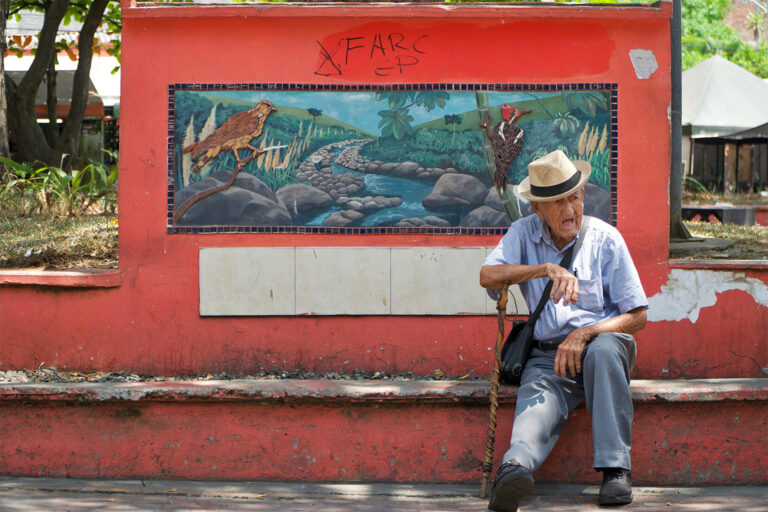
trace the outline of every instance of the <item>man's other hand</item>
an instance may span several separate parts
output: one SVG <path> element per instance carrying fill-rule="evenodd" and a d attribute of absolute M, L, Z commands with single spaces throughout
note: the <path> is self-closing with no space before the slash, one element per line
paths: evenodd
<path fill-rule="evenodd" d="M 590 333 L 588 329 L 582 328 L 573 331 L 568 336 L 559 346 L 555 357 L 554 364 L 555 375 L 566 377 L 568 370 L 573 378 L 582 370 L 581 361 L 581 356 L 587 345 L 594 335 Z"/>
<path fill-rule="evenodd" d="M 547 276 L 553 283 L 552 289 L 550 295 L 556 304 L 562 297 L 562 305 L 566 307 L 569 303 L 576 304 L 579 295 L 578 278 L 572 274 L 567 269 L 555 264 L 547 264 Z"/>

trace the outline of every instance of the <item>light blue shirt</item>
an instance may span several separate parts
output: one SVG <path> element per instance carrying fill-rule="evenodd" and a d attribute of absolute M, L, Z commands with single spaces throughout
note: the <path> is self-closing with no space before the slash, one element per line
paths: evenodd
<path fill-rule="evenodd" d="M 637 272 L 623 238 L 615 228 L 599 219 L 591 217 L 584 233 L 584 239 L 570 270 L 578 278 L 579 294 L 577 303 L 563 306 L 561 301 L 556 304 L 551 299 L 547 302 L 535 327 L 533 338 L 543 340 L 569 333 L 577 328 L 592 324 L 606 318 L 613 317 L 639 307 L 649 307 Z M 512 264 L 537 265 L 549 262 L 559 264 L 567 248 L 575 243 L 575 239 L 561 250 L 557 249 L 551 237 L 549 229 L 537 215 L 530 215 L 514 222 L 496 247 L 486 258 L 484 265 Z M 520 287 L 529 310 L 533 312 L 549 280 L 544 277 L 521 283 Z"/>

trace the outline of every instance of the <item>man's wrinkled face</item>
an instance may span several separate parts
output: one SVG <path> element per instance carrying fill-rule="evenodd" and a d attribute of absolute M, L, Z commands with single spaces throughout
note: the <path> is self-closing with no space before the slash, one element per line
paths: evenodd
<path fill-rule="evenodd" d="M 532 209 L 549 227 L 552 239 L 558 249 L 565 247 L 578 233 L 580 229 L 583 215 L 584 205 L 584 187 L 567 196 L 554 201 L 545 201 L 547 202 L 535 201 L 531 202 Z"/>

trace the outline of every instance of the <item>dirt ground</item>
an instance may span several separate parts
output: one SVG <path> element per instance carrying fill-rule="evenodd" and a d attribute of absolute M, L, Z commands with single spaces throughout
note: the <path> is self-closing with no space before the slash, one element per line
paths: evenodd
<path fill-rule="evenodd" d="M 45 250 L 39 253 L 33 253 L 26 257 L 21 256 L 0 260 L 0 269 L 23 268 L 33 268 L 44 270 L 87 269 L 111 269 L 118 268 L 118 251 L 116 247 L 95 255 L 91 253 L 63 252 L 52 250 Z"/>
<path fill-rule="evenodd" d="M 761 260 L 763 261 L 768 259 L 768 239 L 764 240 L 737 240 L 729 241 L 727 246 L 723 247 L 717 246 L 714 247 L 709 244 L 701 244 L 698 248 L 696 243 L 690 243 L 687 247 L 679 249 L 671 248 L 670 258 L 688 260 Z"/>

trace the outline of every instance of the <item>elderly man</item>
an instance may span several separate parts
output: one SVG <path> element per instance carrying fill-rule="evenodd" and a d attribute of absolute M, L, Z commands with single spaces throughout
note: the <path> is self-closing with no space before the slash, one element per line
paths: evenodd
<path fill-rule="evenodd" d="M 493 252 L 487 257 L 480 274 L 480 284 L 490 290 L 498 290 L 519 283 L 529 309 L 533 312 L 549 280 L 553 282 L 550 297 L 535 326 L 533 348 L 522 373 L 510 445 L 495 476 L 488 509 L 501 512 L 516 512 L 520 501 L 533 491 L 533 471 L 539 468 L 553 448 L 566 423 L 569 412 L 584 399 L 592 420 L 594 449 L 592 466 L 604 474 L 598 502 L 602 505 L 620 505 L 632 502 L 630 452 L 633 410 L 629 384 L 636 353 L 633 334 L 645 326 L 647 302 L 638 275 L 623 239 L 615 228 L 596 218 L 589 218 L 582 233 L 585 185 L 591 172 L 590 163 L 570 160 L 559 149 L 529 163 L 527 178 L 519 185 L 519 193 L 530 201 L 535 214 L 515 221 Z M 570 269 L 558 265 L 566 250 L 582 236 L 581 243 Z"/>

